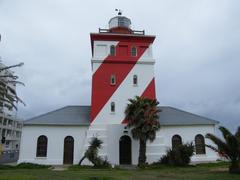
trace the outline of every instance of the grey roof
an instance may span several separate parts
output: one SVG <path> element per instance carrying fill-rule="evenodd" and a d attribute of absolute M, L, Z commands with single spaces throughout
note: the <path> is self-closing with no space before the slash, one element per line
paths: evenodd
<path fill-rule="evenodd" d="M 163 125 L 211 125 L 218 124 L 219 122 L 205 117 L 194 114 L 178 109 L 171 107 L 165 106 L 161 106 L 159 107 L 161 111 L 160 114 L 160 124 Z"/>
<path fill-rule="evenodd" d="M 90 123 L 90 114 L 91 106 L 67 106 L 60 109 L 55 110 L 39 116 L 31 118 L 31 119 L 24 121 L 24 125 L 89 125 Z M 160 116 L 160 124 L 163 125 L 213 125 L 218 123 L 219 122 L 211 119 L 210 119 L 194 114 L 178 109 L 172 107 L 164 106 L 160 106 L 159 108 L 161 109 Z"/>
<path fill-rule="evenodd" d="M 31 119 L 24 121 L 24 125 L 89 125 L 90 123 L 90 111 L 91 107 L 89 106 L 67 106 L 60 109 L 55 110 L 39 116 L 31 118 Z"/>

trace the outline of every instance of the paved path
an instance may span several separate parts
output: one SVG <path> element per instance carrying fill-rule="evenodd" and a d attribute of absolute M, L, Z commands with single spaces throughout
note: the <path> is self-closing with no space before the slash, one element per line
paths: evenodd
<path fill-rule="evenodd" d="M 137 166 L 135 165 L 119 165 L 120 170 L 121 169 L 128 170 L 133 170 L 137 169 Z"/>
<path fill-rule="evenodd" d="M 17 160 L 16 162 L 6 163 L 1 163 L 1 165 L 5 165 L 16 166 L 17 164 Z"/>
<path fill-rule="evenodd" d="M 55 171 L 63 171 L 67 170 L 70 165 L 54 165 L 53 167 L 52 165 L 52 170 Z"/>

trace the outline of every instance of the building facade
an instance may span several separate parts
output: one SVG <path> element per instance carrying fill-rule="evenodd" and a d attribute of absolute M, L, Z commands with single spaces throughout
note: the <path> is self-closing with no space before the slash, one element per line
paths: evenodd
<path fill-rule="evenodd" d="M 99 153 L 100 156 L 109 160 L 111 164 L 115 165 L 122 164 L 137 164 L 139 148 L 139 142 L 133 139 L 130 131 L 127 127 L 124 112 L 129 99 L 138 96 L 156 99 L 154 72 L 154 67 L 155 61 L 152 54 L 152 45 L 156 36 L 145 35 L 145 31 L 136 31 L 131 29 L 131 21 L 126 17 L 119 15 L 109 20 L 109 29 L 99 29 L 99 33 L 90 33 L 92 52 L 92 93 L 91 106 L 68 106 L 30 119 L 24 122 L 22 136 L 19 162 L 28 162 L 44 164 L 77 164 L 87 148 L 92 137 L 97 137 L 103 141 L 103 146 Z M 160 120 L 161 128 L 157 133 L 156 138 L 152 143 L 148 142 L 146 154 L 148 163 L 156 162 L 165 154 L 167 149 L 172 147 L 180 143 L 193 142 L 195 146 L 195 153 L 191 161 L 213 161 L 218 158 L 217 154 L 209 149 L 205 148 L 205 144 L 212 144 L 205 137 L 206 132 L 215 134 L 215 129 L 218 122 L 207 118 L 167 106 L 160 106 Z M 90 164 L 86 159 L 83 164 Z"/>
<path fill-rule="evenodd" d="M 2 144 L 2 151 L 8 151 L 15 150 L 19 150 L 20 145 L 20 141 L 22 128 L 22 122 L 15 117 L 4 112 L 0 112 L 0 130 L 1 140 L 4 136 L 5 138 L 5 143 Z"/>

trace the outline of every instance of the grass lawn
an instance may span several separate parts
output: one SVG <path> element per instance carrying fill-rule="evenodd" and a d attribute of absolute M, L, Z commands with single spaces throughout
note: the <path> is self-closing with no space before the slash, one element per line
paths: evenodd
<path fill-rule="evenodd" d="M 53 171 L 49 169 L 38 169 L 4 168 L 0 168 L 0 179 L 15 180 L 36 180 L 47 180 L 76 179 L 105 180 L 105 179 L 128 180 L 146 180 L 144 179 L 151 180 L 159 179 L 164 180 L 177 179 L 210 180 L 226 180 L 224 179 L 238 180 L 240 179 L 240 175 L 228 174 L 227 169 L 228 164 L 224 163 L 220 163 L 216 164 L 210 164 L 198 165 L 194 167 L 171 167 L 167 166 L 149 167 L 145 169 L 128 170 L 114 169 L 92 169 L 80 168 L 77 166 L 73 166 L 68 169 L 70 170 L 62 171 Z"/>

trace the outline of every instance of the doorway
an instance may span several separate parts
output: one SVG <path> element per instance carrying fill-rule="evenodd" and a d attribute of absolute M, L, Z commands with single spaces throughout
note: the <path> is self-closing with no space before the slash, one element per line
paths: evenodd
<path fill-rule="evenodd" d="M 64 152 L 63 163 L 66 164 L 73 164 L 73 160 L 74 148 L 74 140 L 72 136 L 67 136 L 66 138 L 65 136 L 64 143 Z"/>
<path fill-rule="evenodd" d="M 119 163 L 122 164 L 132 164 L 132 155 L 131 138 L 128 136 L 125 135 L 121 137 L 119 141 Z"/>

